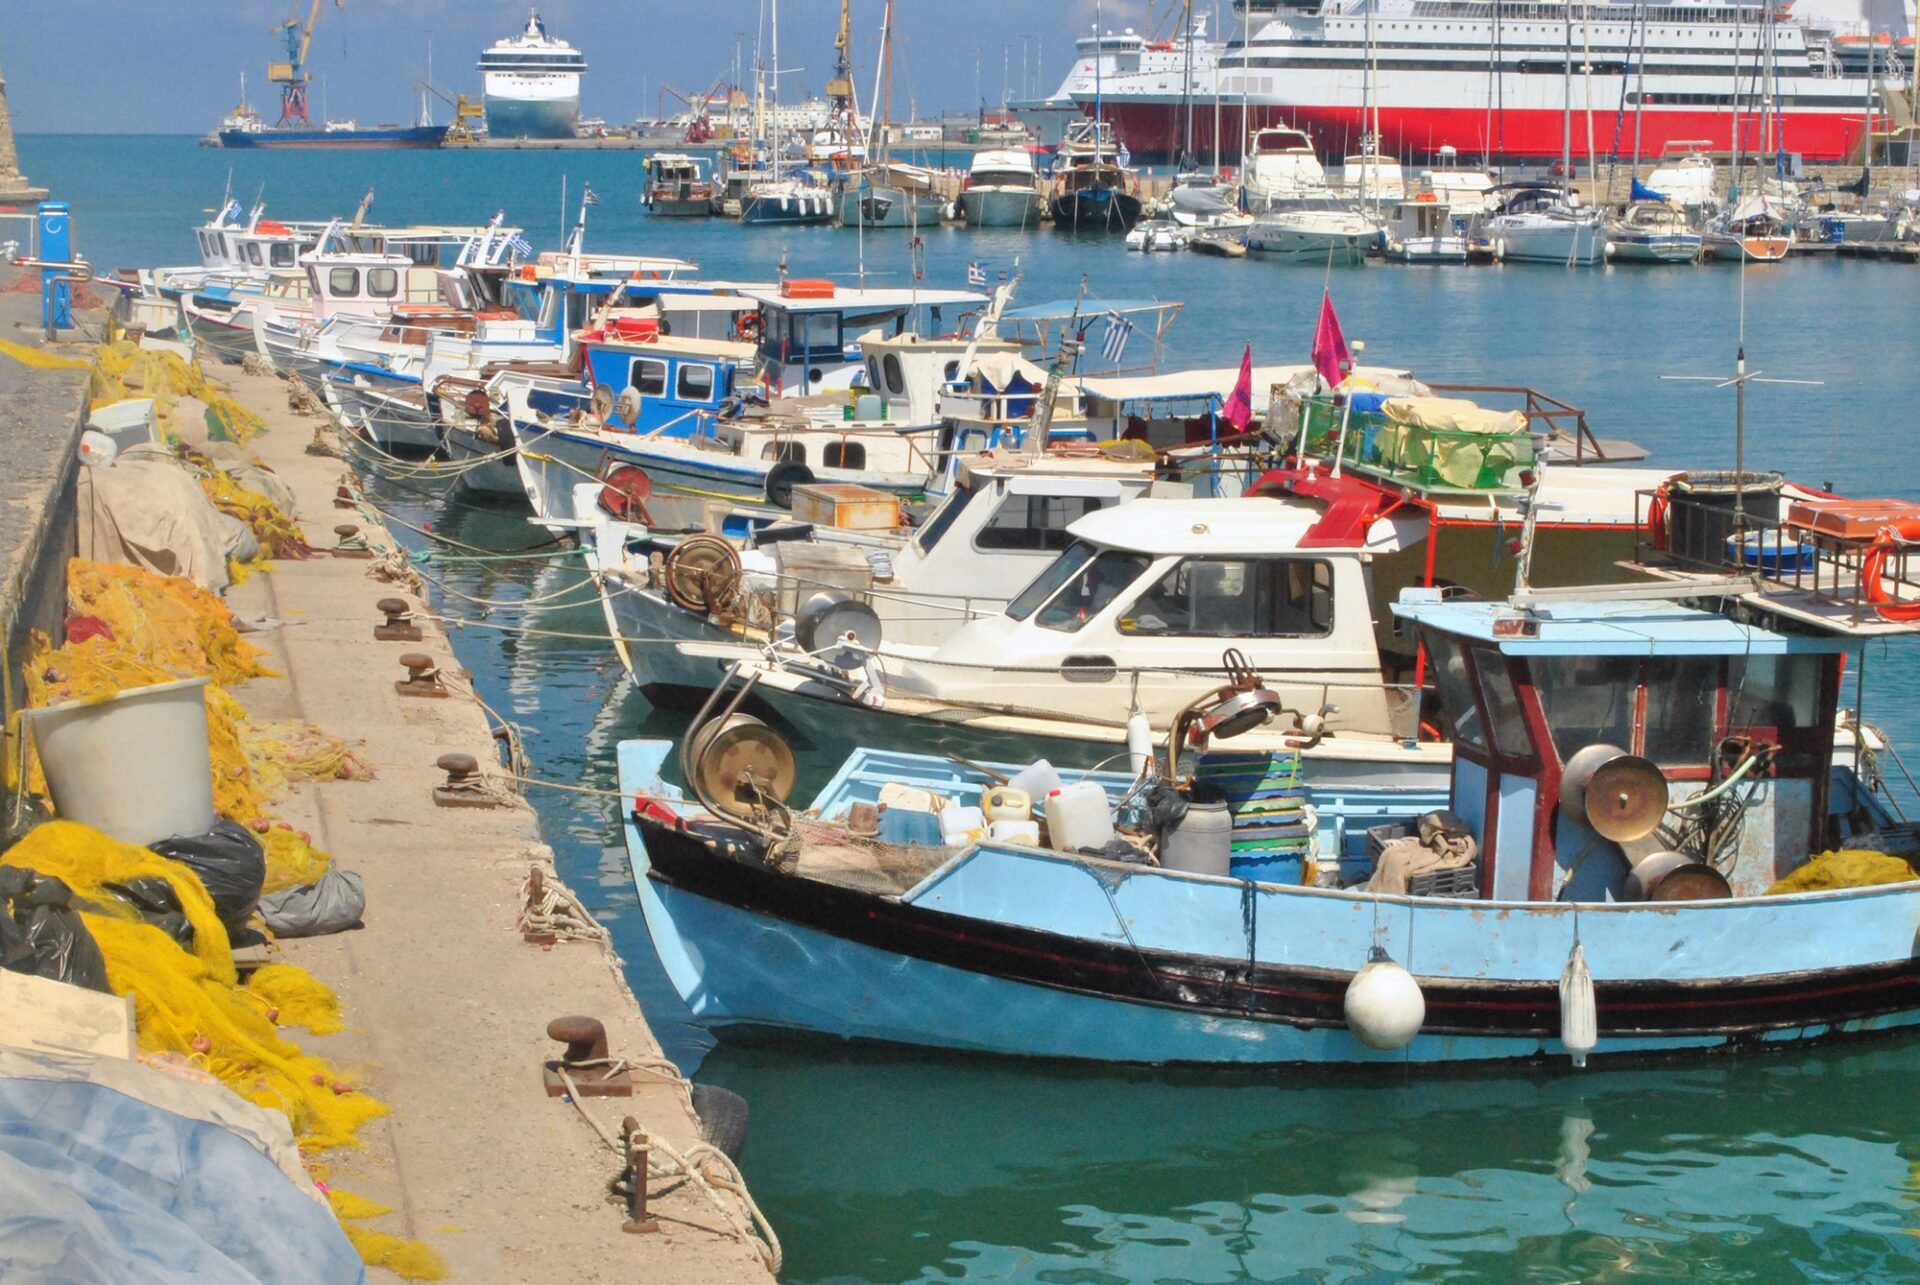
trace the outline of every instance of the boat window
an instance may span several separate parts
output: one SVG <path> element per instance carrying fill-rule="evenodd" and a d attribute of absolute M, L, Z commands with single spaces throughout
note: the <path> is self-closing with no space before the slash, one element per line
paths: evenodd
<path fill-rule="evenodd" d="M 391 298 L 399 293 L 399 274 L 394 268 L 370 268 L 367 273 L 367 289 L 370 296 L 378 298 Z"/>
<path fill-rule="evenodd" d="M 1478 703 L 1471 681 L 1463 648 L 1455 640 L 1428 634 L 1426 645 L 1442 708 L 1442 721 L 1450 739 L 1459 744 L 1482 750 L 1486 749 Z"/>
<path fill-rule="evenodd" d="M 1823 658 L 1816 655 L 1750 656 L 1731 660 L 1728 677 L 1728 729 L 1771 728 L 1780 732 L 1812 729 L 1818 725 L 1820 683 Z"/>
<path fill-rule="evenodd" d="M 248 242 L 245 248 L 248 262 L 256 266 L 261 266 L 263 262 L 259 242 Z"/>
<path fill-rule="evenodd" d="M 682 400 L 704 403 L 712 398 L 715 372 L 713 367 L 701 364 L 683 364 L 679 367 L 677 379 L 677 395 Z"/>
<path fill-rule="evenodd" d="M 1072 522 L 1102 507 L 1102 498 L 1090 496 L 1057 496 L 1015 494 L 1009 496 L 974 538 L 975 547 L 984 550 L 1057 551 L 1064 549 L 1071 541 L 1066 529 Z"/>
<path fill-rule="evenodd" d="M 1069 580 L 1075 577 L 1096 554 L 1092 546 L 1082 542 L 1075 542 L 1054 561 L 1047 566 L 1009 605 L 1006 615 L 1015 620 L 1024 620 L 1052 596 Z"/>
<path fill-rule="evenodd" d="M 829 312 L 795 313 L 789 315 L 789 330 L 790 346 L 795 354 L 809 350 L 818 352 L 837 351 L 841 348 L 838 314 Z"/>
<path fill-rule="evenodd" d="M 883 380 L 883 391 L 894 396 L 902 396 L 906 394 L 905 380 L 899 358 L 896 354 L 890 352 L 883 355 L 881 365 Z"/>
<path fill-rule="evenodd" d="M 1326 637 L 1332 630 L 1332 565 L 1327 561 L 1299 559 L 1188 558 L 1177 565 L 1130 605 L 1118 624 L 1122 634 L 1258 638 L 1279 637 Z"/>
<path fill-rule="evenodd" d="M 1097 556 L 1038 612 L 1035 619 L 1040 626 L 1065 632 L 1075 632 L 1098 615 L 1132 586 L 1151 565 L 1154 559 L 1144 554 L 1107 549 Z"/>
<path fill-rule="evenodd" d="M 822 461 L 824 467 L 858 470 L 866 468 L 866 448 L 863 443 L 843 441 L 827 443 L 823 448 Z"/>
<path fill-rule="evenodd" d="M 803 443 L 789 442 L 770 442 L 762 448 L 762 459 L 806 465 L 806 449 Z"/>
<path fill-rule="evenodd" d="M 271 265 L 275 267 L 291 267 L 295 265 L 295 246 L 285 243 L 274 243 L 269 248 Z"/>
<path fill-rule="evenodd" d="M 961 484 L 933 513 L 915 536 L 914 543 L 923 554 L 931 551 L 949 530 L 967 505 L 979 493 Z"/>
<path fill-rule="evenodd" d="M 1716 736 L 1716 708 L 1720 679 L 1720 659 L 1712 657 L 1657 657 L 1647 660 L 1644 755 L 1659 765 L 1702 765 L 1708 763 Z M 1625 740 L 1612 743 L 1626 746 Z"/>
<path fill-rule="evenodd" d="M 1625 748 L 1631 747 L 1633 716 L 1639 680 L 1639 660 L 1633 657 L 1543 656 L 1532 660 L 1532 671 L 1558 755 L 1563 762 L 1588 745 L 1607 744 Z M 1708 718 L 1701 726 L 1710 726 L 1712 680 L 1708 680 Z M 1650 748 L 1653 735 L 1650 707 L 1648 735 Z"/>
<path fill-rule="evenodd" d="M 1476 652 L 1474 665 L 1490 724 L 1489 731 L 1495 752 L 1510 758 L 1527 758 L 1532 756 L 1532 745 L 1522 710 L 1504 658 L 1496 651 L 1485 649 Z"/>
<path fill-rule="evenodd" d="M 357 269 L 349 267 L 335 267 L 330 270 L 328 276 L 328 292 L 336 297 L 349 297 L 357 295 L 359 287 L 359 274 Z"/>
<path fill-rule="evenodd" d="M 629 384 L 644 397 L 664 396 L 667 386 L 667 364 L 661 360 L 645 358 L 635 358 L 631 366 Z"/>

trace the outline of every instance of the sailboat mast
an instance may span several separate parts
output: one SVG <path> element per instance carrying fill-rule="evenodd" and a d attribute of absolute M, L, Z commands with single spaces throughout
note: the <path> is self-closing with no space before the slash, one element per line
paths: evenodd
<path fill-rule="evenodd" d="M 772 123 L 770 132 L 772 152 L 773 180 L 777 183 L 780 179 L 780 156 L 782 149 L 779 103 L 779 88 L 780 68 L 778 30 L 778 0 L 770 0 L 771 26 L 771 53 L 772 57 L 771 82 Z"/>
<path fill-rule="evenodd" d="M 1569 185 L 1571 176 L 1571 73 L 1572 69 L 1571 12 L 1569 7 L 1565 13 L 1565 26 L 1563 72 L 1563 146 L 1561 172 L 1563 188 Z"/>
<path fill-rule="evenodd" d="M 1642 126 L 1645 96 L 1645 66 L 1647 39 L 1646 12 L 1644 4 L 1636 7 L 1636 16 L 1640 24 L 1640 42 L 1639 55 L 1636 61 L 1636 98 L 1634 122 L 1633 174 L 1636 179 L 1642 150 Z"/>
<path fill-rule="evenodd" d="M 1185 44 L 1183 80 L 1184 146 L 1179 168 L 1189 168 L 1194 162 L 1194 138 L 1193 133 L 1194 119 L 1192 95 L 1193 50 L 1192 31 L 1192 0 L 1185 0 L 1183 11 L 1183 36 Z"/>
<path fill-rule="evenodd" d="M 890 153 L 892 50 L 891 46 L 892 30 L 893 0 L 887 0 L 883 7 L 882 46 L 881 62 L 882 72 L 882 85 L 879 104 L 883 120 L 878 129 L 878 141 L 877 154 L 881 164 L 885 163 Z"/>

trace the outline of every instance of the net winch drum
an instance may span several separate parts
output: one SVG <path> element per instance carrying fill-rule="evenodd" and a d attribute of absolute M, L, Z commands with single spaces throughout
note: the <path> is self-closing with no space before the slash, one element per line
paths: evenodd
<path fill-rule="evenodd" d="M 882 639 L 882 627 L 876 612 L 866 602 L 841 592 L 821 592 L 811 596 L 800 606 L 795 618 L 795 640 L 804 651 L 840 669 L 857 669 L 863 665 L 867 654 L 878 649 Z M 853 645 L 838 645 L 850 635 Z"/>
<path fill-rule="evenodd" d="M 797 764 L 790 746 L 772 729 L 754 716 L 736 712 L 721 720 L 704 724 L 692 734 L 689 760 L 698 779 L 696 793 L 735 818 L 750 818 L 758 809 L 758 800 L 762 797 L 785 803 L 797 780 Z M 744 789 L 744 782 L 751 776 L 756 790 Z"/>
<path fill-rule="evenodd" d="M 1629 843 L 1646 838 L 1658 828 L 1668 808 L 1668 784 L 1655 763 L 1610 745 L 1595 744 L 1578 751 L 1567 762 L 1561 779 L 1560 802 L 1563 814 L 1582 820 L 1602 837 L 1617 843 Z"/>
<path fill-rule="evenodd" d="M 1659 902 L 1727 899 L 1732 896 L 1730 885 L 1718 870 L 1683 853 L 1660 851 L 1634 863 L 1622 889 L 1621 900 Z"/>

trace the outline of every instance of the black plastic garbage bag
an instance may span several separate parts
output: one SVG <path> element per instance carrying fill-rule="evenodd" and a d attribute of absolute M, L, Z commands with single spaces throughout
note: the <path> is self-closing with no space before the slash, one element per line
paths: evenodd
<path fill-rule="evenodd" d="M 265 877 L 265 854 L 260 842 L 249 829 L 231 820 L 221 819 L 207 834 L 170 838 L 147 845 L 155 852 L 186 865 L 199 876 L 214 904 L 217 915 L 230 931 L 243 926 L 258 904 Z"/>
<path fill-rule="evenodd" d="M 104 958 L 73 904 L 71 890 L 62 880 L 25 868 L 0 866 L 0 935 L 0 966 L 111 994 Z"/>
<path fill-rule="evenodd" d="M 259 904 L 260 913 L 270 929 L 279 937 L 300 937 L 324 935 L 347 930 L 359 925 L 366 901 L 361 877 L 356 873 L 336 868 L 330 867 L 316 882 L 261 896 Z"/>
<path fill-rule="evenodd" d="M 133 907 L 147 923 L 160 928 L 185 950 L 192 952 L 195 938 L 194 928 L 186 915 L 172 884 L 161 876 L 146 876 L 121 883 L 104 884 L 105 889 Z"/>

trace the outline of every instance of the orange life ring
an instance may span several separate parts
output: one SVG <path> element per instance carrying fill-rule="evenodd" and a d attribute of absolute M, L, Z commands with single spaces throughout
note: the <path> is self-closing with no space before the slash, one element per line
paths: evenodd
<path fill-rule="evenodd" d="M 1442 742 L 1445 738 L 1439 728 L 1431 723 L 1423 721 L 1418 724 L 1419 739 L 1428 742 Z"/>
<path fill-rule="evenodd" d="M 1668 484 L 1664 483 L 1655 490 L 1649 503 L 1646 524 L 1651 544 L 1655 550 L 1664 551 L 1669 547 L 1669 512 L 1670 506 Z"/>
<path fill-rule="evenodd" d="M 736 334 L 742 342 L 758 343 L 761 333 L 761 321 L 758 312 L 740 314 L 735 323 Z"/>
<path fill-rule="evenodd" d="M 1861 589 L 1864 600 L 1873 606 L 1880 617 L 1888 621 L 1906 623 L 1920 620 L 1920 600 L 1901 600 L 1887 590 L 1883 582 L 1887 559 L 1897 546 L 1920 544 L 1920 519 L 1907 519 L 1886 525 L 1877 534 L 1868 549 L 1861 566 Z"/>

